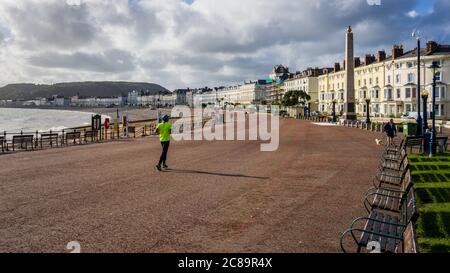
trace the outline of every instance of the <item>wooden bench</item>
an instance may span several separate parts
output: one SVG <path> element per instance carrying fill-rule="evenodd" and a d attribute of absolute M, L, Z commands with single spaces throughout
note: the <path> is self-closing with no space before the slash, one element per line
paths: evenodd
<path fill-rule="evenodd" d="M 0 136 L 0 141 L 1 151 L 3 152 L 5 151 L 6 141 L 5 137 L 4 136 Z"/>
<path fill-rule="evenodd" d="M 408 172 L 410 168 L 409 166 L 409 162 L 406 157 L 398 169 L 394 169 L 388 168 L 380 170 L 379 171 L 375 176 L 373 183 L 374 187 L 377 188 L 383 187 L 396 188 L 396 189 L 400 188 L 405 179 Z"/>
<path fill-rule="evenodd" d="M 444 152 L 448 150 L 448 137 L 436 137 L 436 145 L 438 149 L 440 152 Z"/>
<path fill-rule="evenodd" d="M 406 141 L 405 145 L 406 147 L 404 148 L 410 148 L 410 153 L 413 153 L 413 149 L 416 148 L 418 149 L 418 152 L 423 152 L 424 142 L 424 138 L 415 136 L 416 137 L 407 137 L 405 141 Z"/>
<path fill-rule="evenodd" d="M 21 149 L 24 149 L 24 145 L 25 145 L 25 149 L 28 150 L 28 144 L 34 151 L 34 136 L 32 135 L 14 135 L 12 141 L 12 145 L 13 151 L 15 151 L 15 147 L 19 144 Z"/>
<path fill-rule="evenodd" d="M 401 213 L 393 213 L 380 209 L 372 209 L 367 217 L 360 217 L 355 219 L 350 226 L 341 236 L 340 241 L 341 249 L 346 253 L 347 251 L 344 246 L 344 238 L 350 234 L 357 247 L 357 252 L 360 253 L 362 249 L 372 246 L 377 245 L 381 253 L 394 253 L 398 251 L 400 246 L 404 247 L 405 243 L 411 243 L 404 240 L 409 238 L 408 228 L 411 224 L 414 228 L 414 224 L 418 217 L 418 211 L 416 205 L 415 193 L 413 188 L 411 188 L 408 193 L 406 198 L 401 199 Z M 362 227 L 357 227 L 357 225 L 362 225 Z M 356 236 L 359 232 L 360 236 Z"/>
<path fill-rule="evenodd" d="M 400 212 L 401 208 L 401 200 L 407 197 L 406 195 L 409 191 L 413 185 L 410 171 L 408 170 L 398 190 L 388 187 L 383 187 L 373 188 L 369 190 L 366 194 L 364 198 L 363 204 L 369 214 L 372 209 L 381 209 L 390 211 L 395 212 Z"/>
<path fill-rule="evenodd" d="M 89 131 L 85 131 L 84 136 L 85 143 L 89 142 L 88 141 L 89 138 L 91 142 L 97 141 L 96 142 L 100 141 L 99 140 L 99 131 L 95 130 L 91 130 Z"/>
<path fill-rule="evenodd" d="M 417 237 L 415 226 L 415 225 L 412 221 L 406 228 L 404 232 L 403 233 L 403 238 L 402 243 L 397 245 L 397 247 L 395 251 L 395 253 L 406 253 L 410 254 L 419 253 Z"/>
<path fill-rule="evenodd" d="M 58 140 L 59 136 L 58 133 L 47 133 L 45 134 L 41 134 L 40 141 L 40 146 L 41 150 L 43 147 L 43 143 L 47 143 L 51 146 L 49 147 L 53 147 L 54 142 L 58 148 L 59 147 Z"/>
<path fill-rule="evenodd" d="M 72 142 L 72 140 L 74 145 L 77 144 L 76 140 L 77 141 L 78 140 L 78 144 L 82 143 L 81 142 L 81 132 L 77 131 L 73 131 L 75 132 L 66 133 L 64 137 L 63 135 L 64 140 L 62 141 L 67 145 L 69 145 L 69 141 Z"/>

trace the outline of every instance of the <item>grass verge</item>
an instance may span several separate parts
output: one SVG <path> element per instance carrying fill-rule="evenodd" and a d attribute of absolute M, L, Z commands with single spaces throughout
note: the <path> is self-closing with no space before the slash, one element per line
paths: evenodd
<path fill-rule="evenodd" d="M 420 216 L 417 223 L 417 232 L 421 252 L 426 253 L 441 253 L 443 252 L 450 253 L 450 153 L 444 153 L 432 158 L 421 155 L 410 155 L 409 157 L 414 185 L 416 192 Z"/>

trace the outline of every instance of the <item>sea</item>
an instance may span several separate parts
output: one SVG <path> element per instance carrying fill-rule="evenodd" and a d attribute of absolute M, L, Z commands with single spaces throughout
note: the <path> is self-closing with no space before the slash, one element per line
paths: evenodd
<path fill-rule="evenodd" d="M 60 110 L 27 109 L 11 108 L 0 108 L 0 136 L 6 131 L 8 134 L 15 133 L 20 133 L 21 131 L 25 133 L 34 133 L 38 131 L 42 132 L 47 131 L 60 131 L 64 129 L 90 125 L 91 123 L 91 118 L 94 113 L 76 111 Z M 103 120 L 109 116 L 102 116 Z"/>

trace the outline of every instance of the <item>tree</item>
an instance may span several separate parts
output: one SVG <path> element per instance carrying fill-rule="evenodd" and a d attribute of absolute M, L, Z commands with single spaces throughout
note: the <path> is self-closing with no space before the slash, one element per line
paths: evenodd
<path fill-rule="evenodd" d="M 311 101 L 311 97 L 305 92 L 301 90 L 297 90 L 299 91 L 290 91 L 286 92 L 282 100 L 282 105 L 287 107 L 300 105 L 305 106 L 310 99 Z"/>

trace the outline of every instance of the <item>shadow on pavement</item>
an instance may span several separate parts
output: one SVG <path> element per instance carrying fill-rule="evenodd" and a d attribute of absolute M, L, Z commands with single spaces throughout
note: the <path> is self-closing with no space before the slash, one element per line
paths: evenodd
<path fill-rule="evenodd" d="M 246 178 L 259 179 L 264 180 L 271 179 L 268 177 L 248 176 L 247 175 L 235 174 L 233 174 L 218 173 L 199 171 L 191 170 L 184 170 L 168 169 L 167 172 L 179 173 L 192 174 L 197 174 L 210 175 L 228 177 Z"/>

